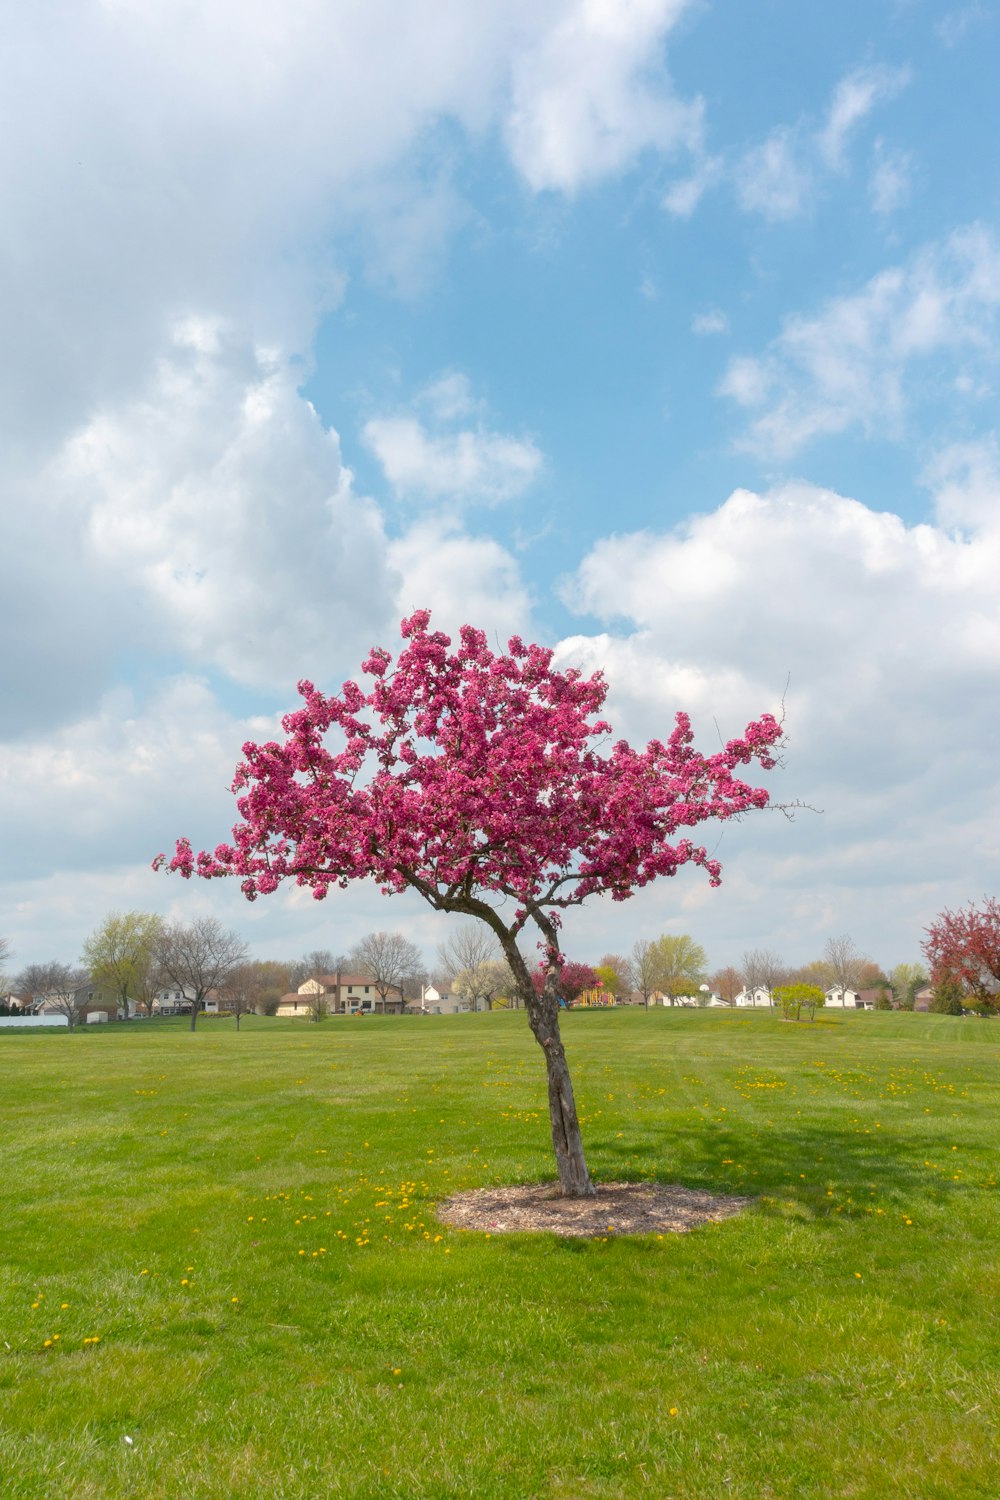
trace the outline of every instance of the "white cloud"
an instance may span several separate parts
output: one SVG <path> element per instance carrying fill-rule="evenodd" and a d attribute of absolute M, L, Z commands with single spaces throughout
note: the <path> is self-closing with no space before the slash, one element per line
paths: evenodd
<path fill-rule="evenodd" d="M 909 153 L 887 149 L 880 139 L 876 142 L 874 163 L 869 184 L 869 196 L 873 210 L 877 214 L 884 217 L 893 213 L 909 199 L 912 183 L 912 158 Z"/>
<path fill-rule="evenodd" d="M 942 42 L 949 48 L 957 47 L 964 41 L 967 34 L 979 24 L 992 18 L 995 13 L 979 0 L 959 7 L 947 13 L 938 24 L 935 29 Z"/>
<path fill-rule="evenodd" d="M 815 437 L 838 433 L 853 426 L 892 437 L 901 435 L 907 408 L 907 379 L 913 365 L 932 356 L 993 360 L 996 354 L 994 327 L 1000 302 L 1000 244 L 987 229 L 973 224 L 922 250 L 905 266 L 882 271 L 858 292 L 831 300 L 814 316 L 792 316 L 761 358 L 734 357 L 720 385 L 719 392 L 758 412 L 744 435 L 745 446 L 764 455 L 785 459 Z"/>
<path fill-rule="evenodd" d="M 721 155 L 711 156 L 699 156 L 693 173 L 672 183 L 665 193 L 663 199 L 663 207 L 676 218 L 686 220 L 690 218 L 708 189 L 724 177 L 724 160 Z"/>
<path fill-rule="evenodd" d="M 192 319 L 179 324 L 149 387 L 141 396 L 100 412 L 69 441 L 50 469 L 53 483 L 89 515 L 90 553 L 127 584 L 134 614 L 128 634 L 180 649 L 246 683 L 288 687 L 305 674 L 323 678 L 385 628 L 394 585 L 387 568 L 382 522 L 371 504 L 353 493 L 350 474 L 341 467 L 337 435 L 323 428 L 312 408 L 297 395 L 292 371 L 282 359 L 251 346 L 218 322 Z"/>
<path fill-rule="evenodd" d="M 482 400 L 474 397 L 468 376 L 460 371 L 451 371 L 443 374 L 423 388 L 415 398 L 416 404 L 427 408 L 438 421 L 447 421 L 476 414 L 484 408 Z"/>
<path fill-rule="evenodd" d="M 942 526 L 985 532 L 1000 530 L 1000 445 L 995 434 L 983 440 L 950 445 L 934 457 L 925 470 L 924 481 L 934 494 L 936 516 Z"/>
<path fill-rule="evenodd" d="M 695 315 L 692 319 L 691 324 L 692 331 L 699 336 L 707 336 L 725 333 L 729 331 L 729 321 L 725 313 L 716 308 L 711 308 L 700 314 Z"/>
<path fill-rule="evenodd" d="M 364 425 L 363 439 L 377 458 L 390 484 L 399 495 L 430 500 L 478 501 L 493 504 L 515 498 L 529 488 L 538 475 L 543 463 L 541 451 L 528 439 L 510 437 L 481 426 L 456 432 L 433 433 L 413 415 L 373 418 Z M 430 400 L 435 413 L 467 414 L 468 390 L 453 378 L 443 392 L 439 384 Z"/>
<path fill-rule="evenodd" d="M 771 132 L 764 142 L 745 153 L 740 162 L 736 179 L 739 202 L 745 210 L 758 212 L 771 221 L 792 219 L 801 212 L 807 201 L 813 185 L 812 172 L 802 159 L 802 153 L 797 133 L 788 127 L 780 127 Z"/>
<path fill-rule="evenodd" d="M 993 585 L 1000 563 L 995 450 L 948 457 L 942 475 L 965 463 L 963 500 L 946 482 L 938 499 L 944 521 L 960 516 L 970 529 L 964 536 L 931 525 L 906 526 L 899 517 L 806 485 L 791 485 L 762 496 L 739 490 L 716 511 L 663 534 L 645 532 L 605 539 L 595 546 L 564 590 L 567 602 L 607 624 L 605 632 L 569 637 L 560 647 L 561 659 L 606 671 L 611 687 L 608 711 L 616 730 L 636 740 L 668 732 L 676 707 L 690 710 L 703 745 L 739 731 L 752 715 L 777 708 L 787 680 L 787 768 L 769 781 L 778 799 L 800 797 L 824 810 L 821 817 L 803 813 L 794 825 L 758 818 L 726 833 L 720 851 L 729 871 L 719 902 L 698 912 L 699 932 L 728 944 L 733 957 L 767 935 L 792 958 L 808 958 L 831 930 L 850 930 L 882 960 L 915 955 L 921 927 L 946 903 L 960 904 L 995 882 L 1000 870 L 1000 793 L 993 750 L 1000 729 L 1000 618 Z M 627 588 L 608 591 L 607 578 L 627 579 Z"/>
<path fill-rule="evenodd" d="M 910 80 L 909 69 L 875 65 L 854 69 L 836 85 L 824 124 L 816 130 L 804 117 L 795 124 L 774 127 L 765 140 L 742 153 L 730 172 L 741 207 L 774 222 L 791 220 L 811 207 L 830 173 L 844 173 L 848 168 L 848 149 L 854 133 L 876 106 L 892 101 Z M 891 174 L 895 170 L 895 192 L 901 192 L 904 159 L 900 156 L 886 160 L 879 188 L 873 187 L 873 197 L 880 191 L 886 202 L 894 189 Z"/>
<path fill-rule="evenodd" d="M 701 102 L 683 102 L 674 96 L 657 62 L 664 40 L 691 0 L 585 0 L 561 8 L 553 22 L 513 62 L 513 97 L 505 132 L 515 164 L 534 190 L 553 189 L 571 193 L 609 173 L 626 168 L 646 149 L 666 153 L 697 146 L 701 130 Z"/>
<path fill-rule="evenodd" d="M 846 148 L 851 135 L 859 124 L 878 104 L 890 101 L 909 83 L 911 74 L 908 69 L 882 66 L 870 66 L 856 69 L 839 82 L 833 96 L 826 123 L 818 138 L 819 149 L 828 166 L 835 170 L 843 170 L 846 164 Z"/>
<path fill-rule="evenodd" d="M 389 558 L 401 582 L 396 600 L 402 617 L 417 607 L 430 607 L 436 625 L 454 634 L 462 623 L 474 623 L 504 645 L 511 635 L 530 631 L 531 601 L 515 559 L 497 540 L 487 536 L 471 536 L 445 520 L 438 518 L 418 522 L 390 545 Z"/>

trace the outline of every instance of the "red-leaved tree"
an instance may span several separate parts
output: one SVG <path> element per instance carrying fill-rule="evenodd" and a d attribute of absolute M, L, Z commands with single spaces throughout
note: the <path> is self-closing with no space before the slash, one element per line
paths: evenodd
<path fill-rule="evenodd" d="M 290 879 L 322 898 L 332 887 L 374 877 L 386 894 L 415 890 L 436 910 L 480 918 L 496 934 L 546 1061 L 552 1136 L 561 1188 L 569 1196 L 593 1194 L 558 1019 L 560 912 L 598 894 L 622 901 L 654 879 L 694 863 L 717 885 L 721 866 L 689 835 L 700 823 L 765 807 L 769 794 L 738 779 L 737 770 L 755 761 L 770 769 L 782 729 L 767 713 L 721 749 L 707 757 L 694 749 L 689 719 L 680 713 L 668 742 L 652 741 L 640 752 L 624 741 L 602 746 L 611 728 L 597 717 L 607 694 L 603 676 L 554 669 L 551 650 L 512 638 L 506 655 L 491 652 L 484 632 L 464 625 L 456 649 L 447 635 L 430 630 L 430 613 L 422 609 L 401 624 L 405 644 L 395 662 L 386 650 L 374 648 L 362 666 L 369 689 L 348 680 L 338 695 L 326 696 L 308 682 L 298 684 L 303 706 L 284 718 L 285 743 L 247 743 L 233 783 L 241 819 L 229 842 L 195 856 L 188 840 L 181 839 L 168 866 L 186 876 L 239 877 L 250 900 Z M 547 981 L 536 993 L 522 942 L 530 923 L 539 934 Z"/>
<path fill-rule="evenodd" d="M 932 982 L 937 985 L 946 980 L 957 980 L 973 993 L 981 1006 L 996 1007 L 1000 993 L 1000 902 L 990 896 L 979 906 L 972 903 L 956 912 L 945 910 L 926 930 L 927 935 L 922 947 L 930 965 Z"/>
<path fill-rule="evenodd" d="M 597 988 L 601 982 L 599 975 L 590 965 L 576 961 L 563 960 L 556 983 L 557 994 L 569 1005 L 586 990 Z M 542 964 L 533 972 L 532 979 L 536 992 L 541 993 L 544 989 L 547 979 L 546 965 Z"/>

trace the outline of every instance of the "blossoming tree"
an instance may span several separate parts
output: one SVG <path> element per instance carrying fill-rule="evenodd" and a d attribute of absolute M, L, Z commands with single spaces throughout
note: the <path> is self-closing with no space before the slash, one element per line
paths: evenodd
<path fill-rule="evenodd" d="M 947 980 L 957 981 L 975 996 L 977 1005 L 984 1010 L 1000 1009 L 1000 900 L 987 896 L 979 907 L 974 902 L 956 911 L 944 910 L 926 930 L 926 938 L 922 946 L 931 968 L 931 979 L 937 987 Z"/>
<path fill-rule="evenodd" d="M 283 719 L 286 742 L 247 743 L 233 783 L 241 819 L 228 842 L 195 855 L 188 840 L 180 839 L 168 867 L 186 876 L 239 877 L 248 900 L 272 892 L 285 880 L 312 888 L 317 899 L 355 880 L 375 878 L 386 895 L 413 889 L 435 910 L 476 917 L 496 934 L 546 1062 L 552 1137 L 561 1190 L 572 1197 L 593 1194 L 559 1025 L 560 913 L 598 895 L 621 901 L 659 876 L 673 876 L 685 863 L 702 867 L 713 886 L 720 882 L 720 865 L 689 835 L 699 824 L 765 807 L 769 794 L 740 780 L 737 771 L 755 761 L 770 769 L 782 729 L 768 713 L 711 756 L 696 751 L 688 717 L 681 713 L 666 744 L 654 739 L 640 752 L 623 740 L 604 746 L 610 727 L 597 717 L 608 691 L 602 675 L 555 669 L 551 650 L 512 638 L 505 655 L 492 652 L 482 631 L 464 625 L 458 643 L 431 628 L 429 611 L 416 611 L 401 627 L 405 644 L 395 661 L 384 649 L 374 649 L 363 664 L 368 690 L 349 680 L 338 695 L 326 696 L 305 680 L 298 685 L 303 705 Z M 547 981 L 536 991 L 523 941 L 532 927 L 540 940 Z"/>

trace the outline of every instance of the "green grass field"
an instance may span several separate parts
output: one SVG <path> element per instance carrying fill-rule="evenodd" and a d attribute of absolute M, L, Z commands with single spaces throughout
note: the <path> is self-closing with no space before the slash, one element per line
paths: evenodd
<path fill-rule="evenodd" d="M 719 1011 L 575 1012 L 563 1020 L 592 1171 L 599 1180 L 649 1178 L 759 1196 L 746 1215 L 682 1236 L 584 1241 L 461 1233 L 438 1225 L 433 1203 L 458 1188 L 552 1177 L 541 1058 L 522 1015 L 247 1022 L 144 1024 L 52 1034 L 0 1034 L 3 1176 L 0 1293 L 0 1496 L 13 1497 L 557 1497 L 940 1497 L 1000 1497 L 1000 1195 L 997 1178 L 1000 1023 L 911 1015 L 827 1015 L 812 1026 Z"/>

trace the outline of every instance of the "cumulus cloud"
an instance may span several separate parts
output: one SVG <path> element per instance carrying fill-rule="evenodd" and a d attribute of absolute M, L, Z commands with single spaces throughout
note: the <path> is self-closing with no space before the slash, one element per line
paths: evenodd
<path fill-rule="evenodd" d="M 561 9 L 550 25 L 514 58 L 511 105 L 505 128 L 513 161 L 534 190 L 553 189 L 571 193 L 609 173 L 627 167 L 645 149 L 666 153 L 696 147 L 701 139 L 701 102 L 679 100 L 670 88 L 658 59 L 664 40 L 691 0 L 587 0 Z"/>
<path fill-rule="evenodd" d="M 353 492 L 350 473 L 342 469 L 337 434 L 324 428 L 312 407 L 299 396 L 287 361 L 254 347 L 218 321 L 187 319 L 176 327 L 154 377 L 142 395 L 99 412 L 70 439 L 51 467 L 52 481 L 88 515 L 89 552 L 124 581 L 140 611 L 131 632 L 221 669 L 243 683 L 286 686 L 307 674 L 322 678 L 385 627 L 394 585 L 386 561 L 382 522 L 373 505 Z"/>
<path fill-rule="evenodd" d="M 857 292 L 831 300 L 814 316 L 792 316 L 762 356 L 733 358 L 718 391 L 755 412 L 742 440 L 746 447 L 765 456 L 787 459 L 812 439 L 852 428 L 900 436 L 908 406 L 908 380 L 914 368 L 932 357 L 991 363 L 996 358 L 995 327 L 1000 300 L 1000 244 L 988 229 L 973 224 L 920 251 L 906 265 L 881 272 Z"/>
<path fill-rule="evenodd" d="M 435 501 L 455 501 L 494 504 L 513 499 L 523 493 L 536 479 L 544 462 L 541 452 L 529 438 L 517 438 L 489 429 L 483 417 L 485 403 L 473 397 L 470 382 L 464 373 L 451 370 L 417 393 L 413 403 L 428 415 L 438 430 L 433 431 L 418 417 L 408 413 L 371 418 L 363 429 L 363 440 L 376 457 L 394 491 L 401 497 Z M 478 415 L 476 426 L 440 431 L 443 424 Z"/>
<path fill-rule="evenodd" d="M 491 536 L 471 536 L 447 520 L 436 518 L 418 522 L 389 546 L 389 558 L 401 582 L 397 598 L 401 616 L 418 607 L 431 607 L 436 625 L 454 634 L 462 623 L 475 623 L 504 644 L 513 633 L 530 632 L 531 600 L 515 558 Z"/>
<path fill-rule="evenodd" d="M 738 490 L 717 510 L 666 533 L 638 533 L 605 539 L 594 547 L 565 590 L 566 602 L 606 624 L 606 630 L 566 638 L 560 658 L 606 671 L 612 689 L 609 707 L 614 724 L 637 740 L 667 731 L 676 707 L 690 709 L 704 744 L 739 731 L 752 715 L 779 708 L 787 683 L 788 766 L 773 783 L 778 797 L 800 797 L 824 810 L 821 817 L 804 814 L 790 830 L 781 820 L 754 820 L 723 839 L 733 861 L 720 916 L 700 915 L 731 935 L 768 932 L 794 956 L 822 946 L 825 927 L 853 925 L 857 938 L 882 952 L 889 933 L 915 949 L 920 927 L 946 900 L 968 900 L 967 871 L 995 864 L 1000 845 L 994 820 L 999 805 L 993 751 L 1000 725 L 1000 620 L 993 584 L 1000 562 L 995 453 L 949 454 L 936 477 L 942 520 L 965 519 L 964 534 L 930 524 L 907 527 L 898 516 L 801 483 L 762 495 Z M 629 587 L 609 593 L 607 577 L 627 578 Z"/>

